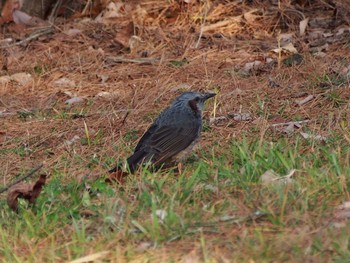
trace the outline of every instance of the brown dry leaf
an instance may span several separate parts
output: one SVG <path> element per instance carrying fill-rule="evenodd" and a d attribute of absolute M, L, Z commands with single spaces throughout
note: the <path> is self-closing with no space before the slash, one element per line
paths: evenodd
<path fill-rule="evenodd" d="M 128 173 L 121 170 L 116 170 L 118 171 L 113 172 L 108 175 L 108 178 L 105 179 L 105 182 L 108 183 L 112 184 L 115 183 L 123 183 L 125 181 L 125 177 L 129 174 Z"/>
<path fill-rule="evenodd" d="M 74 80 L 71 80 L 67 78 L 63 77 L 59 79 L 58 79 L 53 82 L 53 85 L 57 87 L 65 87 L 72 88 L 76 87 L 76 84 Z"/>
<path fill-rule="evenodd" d="M 72 261 L 69 262 L 72 263 L 77 263 L 94 262 L 102 262 L 103 259 L 107 257 L 110 253 L 110 251 L 100 251 L 102 252 L 95 253 L 76 259 Z"/>
<path fill-rule="evenodd" d="M 226 121 L 227 123 L 227 118 L 224 116 L 220 116 L 216 117 L 210 118 L 209 123 L 211 125 L 221 125 L 219 124 L 223 125 Z"/>
<path fill-rule="evenodd" d="M 187 254 L 182 257 L 180 262 L 183 263 L 196 263 L 201 262 L 201 260 L 196 250 L 192 250 L 191 252 Z"/>
<path fill-rule="evenodd" d="M 8 191 L 7 202 L 9 206 L 12 210 L 17 211 L 18 207 L 18 198 L 22 198 L 28 200 L 29 203 L 34 203 L 41 191 L 43 186 L 45 185 L 46 179 L 46 175 L 42 174 L 36 182 L 32 184 L 22 183 L 24 182 L 15 185 L 11 187 Z"/>
<path fill-rule="evenodd" d="M 309 138 L 309 140 L 322 141 L 326 141 L 327 139 L 327 138 L 323 136 L 318 134 L 318 135 L 313 134 L 309 133 L 300 132 L 300 133 L 303 138 L 308 140 Z"/>
<path fill-rule="evenodd" d="M 229 112 L 228 115 L 228 117 L 232 118 L 236 121 L 251 121 L 253 118 L 249 112 L 236 112 L 238 113 L 233 112 Z"/>
<path fill-rule="evenodd" d="M 31 16 L 24 12 L 19 10 L 14 10 L 12 16 L 13 16 L 13 20 L 16 24 L 28 26 L 33 27 L 43 26 L 47 25 L 48 26 L 49 24 L 40 18 L 33 16 Z"/>
<path fill-rule="evenodd" d="M 257 19 L 261 17 L 260 15 L 256 15 L 253 13 L 256 13 L 260 10 L 256 9 L 254 9 L 250 11 L 243 14 L 244 19 L 246 20 L 248 24 L 254 25 L 254 23 L 255 23 Z"/>
<path fill-rule="evenodd" d="M 288 174 L 284 176 L 280 176 L 277 174 L 272 170 L 268 170 L 261 176 L 261 180 L 262 184 L 266 186 L 271 185 L 275 185 L 280 186 L 287 185 L 293 183 L 292 178 L 291 178 L 294 174 L 296 170 L 294 169 L 292 169 Z"/>
<path fill-rule="evenodd" d="M 132 17 L 133 20 L 135 24 L 139 25 L 148 24 L 146 23 L 151 23 L 155 20 L 148 14 L 148 11 L 144 8 L 139 5 L 137 5 L 137 6 L 133 8 Z"/>
<path fill-rule="evenodd" d="M 71 98 L 65 101 L 65 104 L 71 105 L 74 104 L 84 102 L 84 98 L 82 97 L 74 97 L 72 98 Z"/>
<path fill-rule="evenodd" d="M 11 76 L 11 80 L 12 80 L 18 83 L 23 86 L 33 83 L 33 76 L 32 78 L 31 74 L 24 72 L 19 72 L 21 73 L 16 73 L 12 75 Z"/>
<path fill-rule="evenodd" d="M 117 32 L 115 38 L 114 36 L 114 40 L 122 45 L 126 48 L 128 48 L 130 45 L 129 41 L 132 36 L 134 32 L 134 26 L 132 22 L 130 23 L 122 28 L 122 29 Z"/>
<path fill-rule="evenodd" d="M 11 77 L 9 76 L 1 76 L 0 79 L 0 83 L 1 85 L 5 85 L 9 83 L 11 81 Z"/>
<path fill-rule="evenodd" d="M 7 0 L 5 4 L 2 9 L 1 16 L 1 23 L 7 23 L 12 21 L 13 19 L 13 18 L 12 14 L 15 9 L 20 9 L 21 7 L 21 1 L 13 0 Z"/>
<path fill-rule="evenodd" d="M 135 251 L 136 249 L 136 252 L 141 253 L 143 253 L 148 250 L 152 247 L 152 243 L 150 242 L 142 242 L 136 247 Z"/>
<path fill-rule="evenodd" d="M 295 54 L 299 53 L 298 52 L 297 50 L 292 43 L 289 43 L 285 45 L 280 47 L 280 48 L 273 49 L 272 51 L 276 53 L 279 53 L 285 51 Z"/>
<path fill-rule="evenodd" d="M 307 27 L 309 20 L 309 18 L 305 18 L 304 20 L 300 21 L 299 26 L 299 30 L 300 36 L 303 36 L 305 33 L 305 31 Z"/>
<path fill-rule="evenodd" d="M 111 2 L 107 5 L 106 9 L 101 12 L 95 19 L 96 22 L 108 24 L 117 21 L 116 19 L 123 17 L 125 17 L 127 13 L 127 10 L 124 3 L 119 2 L 117 3 Z"/>
<path fill-rule="evenodd" d="M 350 218 L 350 202 L 348 201 L 347 201 L 342 204 L 336 207 L 334 214 L 334 219 L 338 221 L 347 220 L 349 220 Z"/>

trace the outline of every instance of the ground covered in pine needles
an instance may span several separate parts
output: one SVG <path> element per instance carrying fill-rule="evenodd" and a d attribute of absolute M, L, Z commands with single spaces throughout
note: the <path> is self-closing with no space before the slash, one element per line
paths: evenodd
<path fill-rule="evenodd" d="M 115 262 L 314 262 L 347 261 L 350 255 L 349 240 L 350 198 L 348 188 L 350 181 L 349 149 L 350 139 L 349 119 L 350 75 L 350 30 L 346 20 L 334 16 L 334 7 L 324 6 L 316 1 L 310 7 L 307 1 L 299 7 L 278 4 L 265 6 L 258 2 L 144 1 L 130 6 L 122 3 L 105 9 L 102 15 L 93 19 L 83 15 L 67 19 L 57 18 L 53 28 L 33 39 L 27 38 L 37 30 L 5 27 L 2 38 L 14 37 L 18 42 L 2 43 L 2 69 L 0 81 L 0 182 L 4 187 L 43 162 L 45 167 L 26 181 L 35 182 L 41 173 L 47 175 L 46 183 L 33 206 L 19 199 L 17 214 L 12 211 L 6 201 L 7 192 L 0 194 L 0 258 L 4 261 L 68 262 L 110 261 Z M 139 138 L 159 113 L 177 96 L 186 91 L 215 91 L 218 95 L 206 105 L 201 141 L 182 171 L 170 170 L 154 172 L 143 169 L 125 179 L 122 184 L 105 182 L 108 169 L 131 154 Z"/>

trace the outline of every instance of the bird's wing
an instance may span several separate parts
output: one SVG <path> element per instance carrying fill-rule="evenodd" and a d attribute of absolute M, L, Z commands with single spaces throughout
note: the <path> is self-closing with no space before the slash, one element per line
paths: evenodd
<path fill-rule="evenodd" d="M 180 127 L 169 125 L 158 128 L 152 135 L 149 139 L 147 147 L 154 156 L 154 164 L 157 165 L 162 163 L 166 161 L 188 147 L 193 141 L 197 139 L 200 126 L 192 124 Z"/>
<path fill-rule="evenodd" d="M 144 160 L 148 160 L 151 158 L 154 165 L 159 165 L 165 162 L 180 152 L 188 147 L 193 141 L 197 139 L 200 129 L 200 125 L 192 123 L 180 127 L 173 125 L 164 125 L 159 127 L 157 124 L 153 124 L 146 132 L 142 137 L 136 147 L 133 155 L 128 158 L 128 163 L 131 170 L 134 171 L 140 163 Z"/>
<path fill-rule="evenodd" d="M 136 147 L 134 151 L 135 153 L 139 151 L 141 149 L 145 147 L 148 143 L 148 142 L 153 135 L 154 135 L 158 128 L 158 126 L 157 124 L 153 124 L 145 133 L 141 138 Z"/>

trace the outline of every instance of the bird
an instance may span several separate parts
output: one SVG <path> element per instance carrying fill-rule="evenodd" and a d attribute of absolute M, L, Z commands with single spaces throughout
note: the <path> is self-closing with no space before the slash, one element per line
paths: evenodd
<path fill-rule="evenodd" d="M 175 99 L 169 107 L 162 111 L 153 123 L 143 135 L 139 141 L 133 153 L 127 160 L 127 164 L 131 173 L 134 173 L 142 163 L 151 163 L 152 167 L 158 168 L 165 167 L 184 161 L 200 138 L 202 127 L 202 114 L 205 102 L 210 98 L 214 97 L 217 94 L 210 92 L 186 92 L 175 98 Z M 121 168 L 118 165 L 109 171 L 111 173 L 115 172 Z"/>

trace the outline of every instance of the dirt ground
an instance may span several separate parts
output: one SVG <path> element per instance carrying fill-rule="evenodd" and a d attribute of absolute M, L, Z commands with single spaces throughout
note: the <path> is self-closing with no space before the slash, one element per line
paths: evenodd
<path fill-rule="evenodd" d="M 19 45 L 13 44 L 1 47 L 0 112 L 0 185 L 7 185 L 17 176 L 42 163 L 49 174 L 60 171 L 67 175 L 67 181 L 71 178 L 81 178 L 91 171 L 95 174 L 105 174 L 117 160 L 125 158 L 130 154 L 138 139 L 162 109 L 168 105 L 176 96 L 185 91 L 214 91 L 218 93 L 216 100 L 208 102 L 204 116 L 205 127 L 200 144 L 203 149 L 209 149 L 214 144 L 224 146 L 233 139 L 240 140 L 244 137 L 254 140 L 266 135 L 275 140 L 302 131 L 310 135 L 324 137 L 347 128 L 349 119 L 350 77 L 350 26 L 343 20 L 335 26 L 326 23 L 316 40 L 322 39 L 327 42 L 312 46 L 309 37 L 314 30 L 311 21 L 305 36 L 300 36 L 298 22 L 292 27 L 293 18 L 285 23 L 291 27 L 279 29 L 281 34 L 292 33 L 294 45 L 301 57 L 293 56 L 290 50 L 275 51 L 281 44 L 277 28 L 272 31 L 274 19 L 261 19 L 246 15 L 243 20 L 218 27 L 219 18 L 210 20 L 209 12 L 206 20 L 192 18 L 204 12 L 205 8 L 196 6 L 185 12 L 173 2 L 175 8 L 162 12 L 162 6 L 151 8 L 153 1 L 146 1 L 143 7 L 148 13 L 141 24 L 134 16 L 122 19 L 122 23 L 98 23 L 87 17 L 67 19 L 59 18 L 55 23 L 53 32 Z M 22 40 L 31 34 L 5 27 L 2 34 L 3 39 L 11 36 Z M 239 9 L 230 6 L 225 9 L 226 15 L 247 14 L 256 6 L 243 6 Z M 303 13 L 314 22 L 315 10 L 311 8 Z M 204 21 L 206 26 L 215 25 L 212 30 L 202 32 Z M 342 27 L 344 31 L 341 38 L 334 38 Z M 17 73 L 25 73 L 27 77 L 13 77 Z M 130 33 L 130 21 L 133 25 L 134 32 Z M 331 12 L 326 10 L 323 17 L 327 17 Z M 277 127 L 273 124 L 288 123 Z M 266 23 L 271 23 L 267 30 Z M 124 39 L 127 34 L 128 44 Z"/>
<path fill-rule="evenodd" d="M 141 26 L 135 18 L 123 19 L 123 23 L 99 23 L 87 18 L 65 20 L 61 19 L 56 21 L 54 33 L 44 35 L 33 41 L 2 48 L 2 79 L 0 103 L 0 140 L 2 151 L 2 183 L 6 184 L 13 176 L 41 162 L 45 162 L 47 169 L 69 169 L 73 177 L 89 163 L 91 156 L 98 155 L 103 164 L 107 156 L 116 159 L 127 155 L 137 139 L 161 110 L 175 97 L 182 92 L 190 90 L 213 90 L 218 92 L 215 111 L 211 102 L 204 119 L 215 118 L 210 134 L 205 132 L 202 144 L 210 144 L 214 140 L 224 144 L 231 138 L 240 138 L 243 134 L 252 137 L 257 136 L 254 126 L 264 127 L 267 132 L 277 133 L 269 126 L 274 123 L 281 123 L 297 120 L 310 120 L 308 128 L 318 135 L 327 136 L 330 128 L 337 129 L 334 125 L 340 119 L 346 119 L 348 114 L 349 82 L 349 32 L 345 31 L 341 40 L 332 37 L 333 42 L 315 52 L 310 52 L 310 39 L 298 35 L 295 27 L 284 31 L 294 34 L 293 43 L 302 55 L 301 61 L 289 63 L 283 60 L 291 56 L 290 52 L 273 52 L 273 48 L 278 48 L 279 38 L 276 32 L 261 31 L 262 24 L 272 20 L 264 19 L 260 28 L 255 20 L 253 25 L 238 23 L 236 30 L 226 26 L 200 34 L 200 24 L 188 18 L 188 13 L 179 11 L 176 7 L 168 8 L 168 21 L 154 20 Z M 99 138 L 94 148 L 86 144 L 75 149 L 83 160 L 80 166 L 61 167 L 60 158 L 72 155 L 67 144 L 74 138 L 86 138 L 87 131 L 91 138 Z M 121 45 L 122 38 L 130 33 L 130 22 L 134 23 L 137 37 L 133 48 Z M 16 73 L 30 73 L 30 79 L 24 83 L 3 80 Z M 23 35 L 23 31 L 5 29 L 4 38 Z M 323 27 L 324 33 L 339 32 L 339 28 L 347 28 L 347 24 L 340 24 L 335 28 Z M 244 113 L 250 115 L 247 121 L 230 118 L 233 113 Z M 151 14 L 155 12 L 161 13 L 162 6 L 155 10 L 150 8 L 152 2 L 148 1 L 143 7 Z M 126 142 L 129 148 L 118 147 L 129 133 L 134 135 L 133 140 Z M 72 97 L 82 101 L 70 104 L 65 102 Z M 297 104 L 311 95 L 311 100 L 304 104 Z M 242 5 L 248 14 L 252 7 Z M 285 136 L 285 131 L 277 131 L 278 135 Z M 226 11 L 234 9 L 228 4 Z M 115 62 L 116 57 L 123 61 Z M 202 11 L 193 7 L 193 11 Z M 316 29 L 309 28 L 311 33 Z"/>

